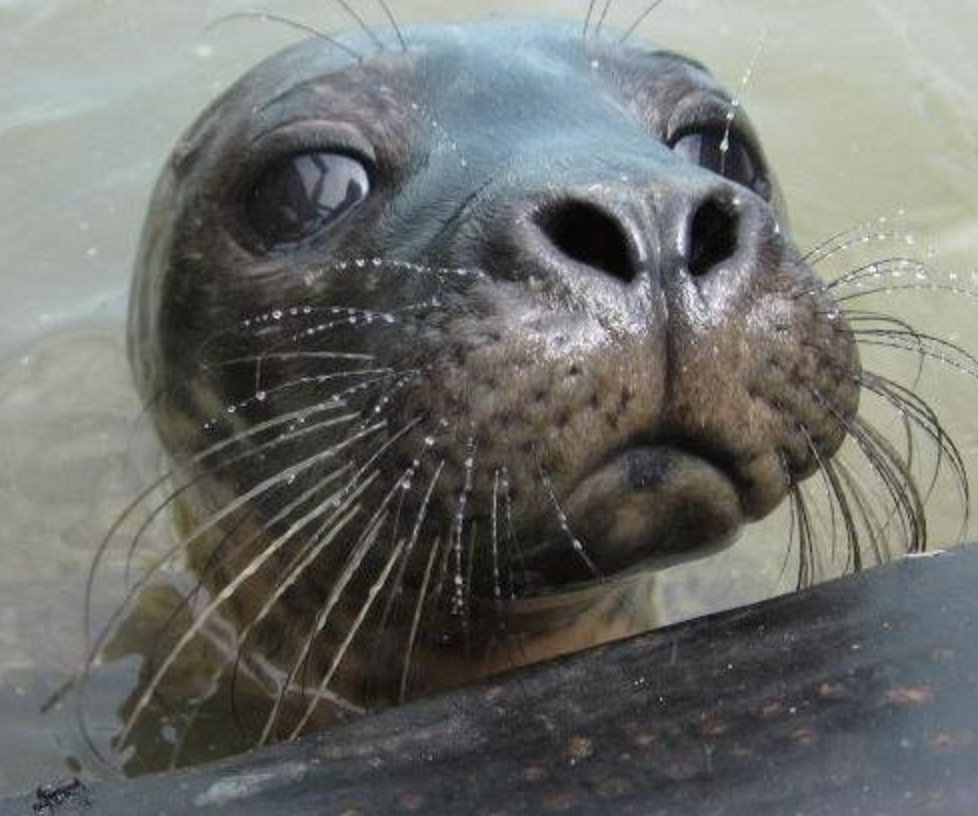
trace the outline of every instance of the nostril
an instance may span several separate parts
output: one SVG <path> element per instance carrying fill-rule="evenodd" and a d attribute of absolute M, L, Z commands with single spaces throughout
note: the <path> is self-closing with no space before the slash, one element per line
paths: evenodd
<path fill-rule="evenodd" d="M 702 276 L 735 253 L 737 246 L 739 220 L 737 213 L 728 206 L 714 199 L 708 199 L 699 206 L 693 216 L 689 232 L 688 270 L 694 276 Z"/>
<path fill-rule="evenodd" d="M 637 272 L 624 231 L 617 221 L 597 207 L 586 202 L 572 200 L 555 203 L 540 212 L 535 222 L 549 241 L 562 253 L 575 261 L 586 265 L 626 282 L 632 281 L 636 276 Z"/>

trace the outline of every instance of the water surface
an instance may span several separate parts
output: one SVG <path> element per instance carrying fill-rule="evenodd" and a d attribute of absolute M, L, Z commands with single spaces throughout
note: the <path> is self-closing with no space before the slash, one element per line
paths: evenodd
<path fill-rule="evenodd" d="M 126 290 L 144 208 L 152 183 L 172 143 L 205 103 L 254 62 L 296 38 L 288 28 L 238 21 L 205 30 L 208 24 L 255 3 L 233 0 L 156 4 L 127 0 L 0 0 L 0 384 L 0 793 L 23 789 L 74 770 L 94 771 L 65 704 L 41 716 L 40 708 L 76 668 L 81 657 L 84 575 L 96 544 L 116 513 L 154 473 L 155 455 L 126 372 L 122 335 Z M 670 0 L 641 27 L 645 37 L 705 61 L 729 87 L 737 87 L 760 42 L 764 42 L 743 98 L 782 182 L 797 239 L 804 248 L 856 223 L 893 215 L 914 232 L 914 245 L 882 248 L 886 254 L 910 252 L 966 282 L 978 265 L 978 53 L 971 34 L 978 30 L 978 2 L 943 0 L 826 0 L 817 4 L 779 0 Z M 781 513 L 748 531 L 734 548 L 710 560 L 669 570 L 659 583 L 659 603 L 666 621 L 790 590 L 794 573 L 786 550 L 787 516 Z M 920 292 L 873 301 L 931 331 L 978 350 L 975 301 Z M 920 384 L 978 473 L 974 382 L 951 366 L 931 365 Z M 403 22 L 461 20 L 490 13 L 521 13 L 526 4 L 394 0 Z M 324 2 L 269 2 L 262 8 L 331 30 L 349 25 L 341 10 Z M 950 544 L 960 535 L 955 493 L 947 485 L 933 497 L 932 536 Z M 94 690 L 106 729 L 137 668 L 134 663 L 120 666 L 115 681 Z M 587 4 L 547 1 L 533 4 L 538 14 L 580 18 Z M 642 3 L 617 2 L 608 19 L 624 27 L 642 10 Z M 841 571 L 845 560 L 824 552 L 824 574 Z M 366 17 L 381 22 L 380 10 L 361 0 Z"/>

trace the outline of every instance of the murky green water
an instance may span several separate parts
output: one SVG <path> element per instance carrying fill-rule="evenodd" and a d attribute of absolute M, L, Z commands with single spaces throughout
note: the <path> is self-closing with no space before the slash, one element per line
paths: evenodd
<path fill-rule="evenodd" d="M 0 0 L 0 526 L 0 795 L 67 772 L 72 756 L 88 762 L 67 705 L 41 715 L 40 707 L 76 668 L 81 657 L 83 580 L 94 547 L 115 514 L 153 473 L 154 457 L 127 377 L 121 335 L 126 286 L 143 210 L 152 182 L 173 141 L 204 104 L 253 62 L 294 39 L 286 28 L 236 21 L 205 32 L 206 25 L 253 2 L 146 3 L 135 0 Z M 912 229 L 917 241 L 908 251 L 967 282 L 978 265 L 978 60 L 972 34 L 978 30 L 977 0 L 825 0 L 817 4 L 779 0 L 670 0 L 642 27 L 648 38 L 703 59 L 730 86 L 737 86 L 761 39 L 765 42 L 744 99 L 782 181 L 799 243 L 806 247 L 859 222 L 907 211 L 898 220 Z M 751 600 L 791 588 L 791 568 L 784 572 L 787 515 L 783 513 L 747 533 L 739 545 L 709 561 L 670 570 L 660 582 L 660 603 L 668 620 Z M 977 384 L 949 366 L 934 365 L 920 383 L 968 458 L 974 479 L 978 462 Z M 920 291 L 873 301 L 928 330 L 978 350 L 976 301 Z M 402 21 L 460 20 L 479 15 L 522 11 L 526 4 L 394 0 Z M 266 2 L 263 8 L 329 29 L 346 26 L 341 11 L 317 2 Z M 959 534 L 957 498 L 948 486 L 933 497 L 933 539 L 950 544 Z M 113 682 L 93 691 L 96 708 L 110 713 L 119 703 L 136 666 L 120 665 Z M 580 18 L 586 3 L 535 2 L 538 13 Z M 615 24 L 627 25 L 643 4 L 617 2 L 610 14 Z M 826 574 L 842 568 L 826 555 Z"/>

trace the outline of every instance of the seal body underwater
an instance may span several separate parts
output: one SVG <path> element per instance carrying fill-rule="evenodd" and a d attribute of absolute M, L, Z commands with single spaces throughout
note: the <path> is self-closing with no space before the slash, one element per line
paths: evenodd
<path fill-rule="evenodd" d="M 153 194 L 136 271 L 129 323 L 130 357 L 138 386 L 171 460 L 179 543 L 200 582 L 191 626 L 155 664 L 126 726 L 129 732 L 192 637 L 219 619 L 235 629 L 235 663 L 261 665 L 270 693 L 259 739 L 292 735 L 343 710 L 383 705 L 647 627 L 642 597 L 654 569 L 716 550 L 781 503 L 802 480 L 831 461 L 859 409 L 860 363 L 851 329 L 788 235 L 775 180 L 745 115 L 702 65 L 684 57 L 623 38 L 582 37 L 579 23 L 495 21 L 385 32 L 383 49 L 362 38 L 305 40 L 257 66 L 211 106 L 179 143 Z"/>

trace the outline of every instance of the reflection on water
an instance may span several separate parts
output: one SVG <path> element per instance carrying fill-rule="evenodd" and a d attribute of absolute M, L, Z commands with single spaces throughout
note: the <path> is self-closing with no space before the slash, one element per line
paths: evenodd
<path fill-rule="evenodd" d="M 16 744 L 0 768 L 0 792 L 26 788 L 89 761 L 64 701 L 41 717 L 38 709 L 77 667 L 83 647 L 81 615 L 85 571 L 99 538 L 121 507 L 155 473 L 156 459 L 128 381 L 122 337 L 125 290 L 144 203 L 168 147 L 206 101 L 254 61 L 294 38 L 289 30 L 238 21 L 203 32 L 209 22 L 254 3 L 212 0 L 204 4 L 7 0 L 0 7 L 0 208 L 0 507 L 0 746 Z M 966 34 L 978 28 L 978 5 L 914 0 L 895 6 L 880 0 L 803 2 L 673 0 L 643 26 L 647 37 L 705 60 L 730 87 L 736 87 L 765 30 L 765 44 L 743 99 L 763 137 L 788 199 L 798 241 L 807 247 L 849 225 L 904 210 L 917 242 L 879 246 L 884 253 L 921 256 L 967 283 L 978 262 L 974 185 L 978 175 L 978 97 L 966 78 L 978 77 L 978 57 Z M 659 583 L 659 603 L 668 620 L 751 600 L 791 587 L 791 557 L 784 554 L 788 519 L 784 513 L 749 532 L 738 546 L 707 562 L 670 570 Z M 976 349 L 974 298 L 940 296 L 918 289 L 872 301 L 931 331 Z M 921 382 L 976 473 L 978 441 L 973 422 L 974 383 L 950 365 L 930 365 Z M 96 737 L 116 727 L 112 717 L 139 672 L 138 660 L 115 665 L 91 692 Z M 394 6 L 404 21 L 460 19 L 486 11 L 479 5 L 399 0 Z M 265 8 L 328 28 L 346 26 L 342 13 L 317 2 L 266 2 Z M 933 538 L 946 542 L 958 536 L 956 497 L 948 487 L 933 496 Z M 579 16 L 587 5 L 551 1 L 534 4 L 541 14 Z M 619 2 L 611 16 L 624 25 L 645 3 Z M 843 558 L 824 553 L 826 573 L 840 569 Z M 96 614 L 107 615 L 114 599 L 99 595 Z M 130 767 L 153 765 L 153 750 L 148 748 Z M 493 11 L 518 10 L 524 4 L 496 2 Z M 159 729 L 160 751 L 173 748 L 164 729 Z M 187 746 L 188 753 L 205 756 L 210 748 Z"/>

